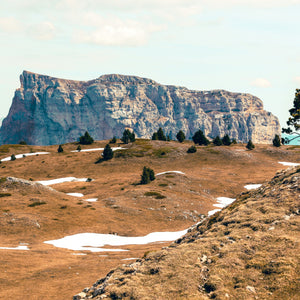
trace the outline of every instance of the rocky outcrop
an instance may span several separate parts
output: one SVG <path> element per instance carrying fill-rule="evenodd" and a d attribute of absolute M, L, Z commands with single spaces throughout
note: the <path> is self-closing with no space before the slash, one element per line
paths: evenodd
<path fill-rule="evenodd" d="M 29 144 L 48 145 L 75 141 L 87 130 L 96 140 L 112 138 L 114 135 L 120 137 L 125 128 L 133 129 L 137 137 L 148 138 L 160 127 L 174 138 L 178 130 L 183 130 L 189 139 L 199 128 L 210 138 L 227 134 L 238 141 L 245 142 L 251 139 L 255 143 L 270 143 L 276 134 L 280 134 L 280 125 L 277 117 L 264 110 L 262 101 L 256 97 L 246 93 L 234 93 L 223 90 L 203 91 L 196 91 L 181 87 L 157 84 L 154 80 L 134 76 L 112 75 L 104 75 L 94 80 L 85 82 L 60 79 L 24 71 L 20 77 L 21 88 L 17 89 L 8 116 L 4 119 L 0 132 L 0 143 L 17 143 L 23 139 Z"/>
<path fill-rule="evenodd" d="M 300 167 L 280 172 L 268 183 L 255 190 L 241 194 L 232 204 L 190 228 L 187 234 L 162 250 L 145 253 L 144 257 L 128 265 L 122 265 L 111 271 L 103 278 L 73 297 L 74 300 L 87 299 L 137 299 L 141 300 L 156 299 L 160 300 L 169 299 L 296 299 L 299 294 L 299 252 L 300 208 L 299 202 L 300 182 Z"/>

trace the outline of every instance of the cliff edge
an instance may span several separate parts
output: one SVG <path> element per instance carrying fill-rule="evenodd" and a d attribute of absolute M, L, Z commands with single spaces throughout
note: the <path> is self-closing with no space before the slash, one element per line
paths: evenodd
<path fill-rule="evenodd" d="M 109 139 L 115 136 L 120 137 L 125 128 L 132 128 L 139 138 L 149 138 L 160 127 L 174 138 L 178 130 L 183 130 L 188 139 L 200 128 L 208 137 L 212 138 L 226 134 L 240 142 L 247 142 L 250 138 L 255 143 L 270 143 L 276 134 L 280 134 L 280 125 L 277 117 L 264 110 L 262 101 L 258 98 L 249 94 L 241 93 L 234 93 L 223 90 L 201 91 L 190 90 L 184 87 L 159 84 L 152 80 L 135 76 L 115 75 L 104 75 L 88 82 L 60 79 L 25 71 L 20 75 L 21 87 L 16 90 L 8 116 L 3 121 L 0 131 L 0 143 L 5 144 L 14 144 L 24 140 L 29 144 L 44 145 L 59 144 L 75 141 L 87 130 L 95 140 Z"/>

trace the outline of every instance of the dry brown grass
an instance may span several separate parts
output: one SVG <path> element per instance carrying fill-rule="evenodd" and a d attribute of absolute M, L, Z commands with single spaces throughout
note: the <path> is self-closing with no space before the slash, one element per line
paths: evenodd
<path fill-rule="evenodd" d="M 285 167 L 278 164 L 279 160 L 299 162 L 299 148 L 283 147 L 279 149 L 265 145 L 258 146 L 252 151 L 245 151 L 245 145 L 236 145 L 228 147 L 198 147 L 198 151 L 193 154 L 185 153 L 192 143 L 185 143 L 138 140 L 135 144 L 124 145 L 128 150 L 121 150 L 117 156 L 110 161 L 94 164 L 101 154 L 97 152 L 70 153 L 78 147 L 75 143 L 63 145 L 64 153 L 57 153 L 57 146 L 46 146 L 8 145 L 0 146 L 1 158 L 16 154 L 34 151 L 50 151 L 50 155 L 32 156 L 0 163 L 1 178 L 12 176 L 29 180 L 44 180 L 70 176 L 92 178 L 93 182 L 77 182 L 65 183 L 53 186 L 58 192 L 17 184 L 12 184 L 0 179 L 0 194 L 12 194 L 0 198 L 0 247 L 17 247 L 20 242 L 29 244 L 30 251 L 11 251 L 1 250 L 0 279 L 0 297 L 7 299 L 9 291 L 13 290 L 13 299 L 54 299 L 59 291 L 59 298 L 68 299 L 82 287 L 87 286 L 97 278 L 106 274 L 111 268 L 123 263 L 120 259 L 128 257 L 142 257 L 146 251 L 158 250 L 162 244 L 157 244 L 127 247 L 129 253 L 104 253 L 107 257 L 88 252 L 86 256 L 74 256 L 73 251 L 55 248 L 51 245 L 43 244 L 45 240 L 57 239 L 67 235 L 84 232 L 112 233 L 134 236 L 143 235 L 156 231 L 173 231 L 185 229 L 201 219 L 201 215 L 212 209 L 216 197 L 221 196 L 234 197 L 244 190 L 243 185 L 250 183 L 262 183 L 270 179 L 277 170 Z M 149 166 L 157 173 L 172 170 L 183 171 L 186 175 L 173 174 L 157 176 L 156 180 L 147 185 L 138 185 L 143 166 Z M 98 202 L 88 203 L 82 199 L 64 195 L 68 192 L 81 192 L 88 198 L 98 198 Z M 102 141 L 82 148 L 91 148 L 104 147 L 108 141 Z M 166 197 L 146 196 L 149 192 Z M 261 209 L 271 210 L 267 206 Z"/>

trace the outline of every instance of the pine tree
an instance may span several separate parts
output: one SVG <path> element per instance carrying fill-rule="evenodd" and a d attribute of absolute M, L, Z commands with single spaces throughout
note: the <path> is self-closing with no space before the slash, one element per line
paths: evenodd
<path fill-rule="evenodd" d="M 59 145 L 58 149 L 57 150 L 58 153 L 62 153 L 64 151 L 62 147 L 62 145 Z"/>
<path fill-rule="evenodd" d="M 204 145 L 208 145 L 209 143 L 209 141 L 205 136 L 203 132 L 204 131 L 199 130 L 197 131 L 196 131 L 192 138 L 195 144 Z"/>
<path fill-rule="evenodd" d="M 232 145 L 230 144 L 232 143 L 230 138 L 228 134 L 226 134 L 222 139 L 222 141 L 223 145 L 228 146 Z"/>
<path fill-rule="evenodd" d="M 157 132 L 158 138 L 158 140 L 165 141 L 166 141 L 166 137 L 161 127 L 160 127 Z"/>
<path fill-rule="evenodd" d="M 273 140 L 273 146 L 278 147 L 282 146 L 281 145 L 281 141 L 279 135 L 276 134 L 274 139 Z"/>
<path fill-rule="evenodd" d="M 102 152 L 102 157 L 104 161 L 112 159 L 114 154 L 109 144 L 107 144 L 104 149 L 103 154 Z"/>
<path fill-rule="evenodd" d="M 122 143 L 128 144 L 130 142 L 134 142 L 135 140 L 135 135 L 133 131 L 132 132 L 128 129 L 125 129 L 123 133 L 123 135 L 121 139 L 124 142 Z"/>
<path fill-rule="evenodd" d="M 76 150 L 79 152 L 81 151 L 81 146 L 79 144 Z"/>
<path fill-rule="evenodd" d="M 155 180 L 155 178 L 154 171 L 151 169 L 145 166 L 144 166 L 142 175 L 141 176 L 141 182 L 139 183 L 143 184 L 147 184 L 154 180 Z"/>
<path fill-rule="evenodd" d="M 79 143 L 83 145 L 88 145 L 93 143 L 94 141 L 94 140 L 89 134 L 87 130 L 84 135 L 79 138 Z"/>
<path fill-rule="evenodd" d="M 248 150 L 252 150 L 256 147 L 255 146 L 252 142 L 252 140 L 249 140 L 246 146 L 246 147 Z"/>
<path fill-rule="evenodd" d="M 11 161 L 17 160 L 16 159 L 16 158 L 14 154 L 12 154 L 11 157 Z"/>
<path fill-rule="evenodd" d="M 152 140 L 158 140 L 158 136 L 157 132 L 154 132 L 152 136 Z"/>
<path fill-rule="evenodd" d="M 216 146 L 221 146 L 223 144 L 222 141 L 219 136 L 216 136 L 213 141 L 213 144 Z"/>
<path fill-rule="evenodd" d="M 176 136 L 177 140 L 181 143 L 185 140 L 185 135 L 183 131 L 181 129 L 177 134 Z"/>

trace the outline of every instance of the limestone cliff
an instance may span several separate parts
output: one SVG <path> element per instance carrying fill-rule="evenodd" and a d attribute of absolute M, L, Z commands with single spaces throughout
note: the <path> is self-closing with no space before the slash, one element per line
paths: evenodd
<path fill-rule="evenodd" d="M 104 75 L 94 80 L 85 82 L 60 79 L 24 71 L 20 77 L 21 88 L 17 89 L 8 116 L 4 119 L 0 132 L 0 143 L 17 143 L 21 140 L 25 140 L 28 144 L 49 145 L 75 141 L 87 130 L 95 140 L 108 139 L 114 136 L 120 137 L 125 128 L 133 129 L 137 137 L 150 138 L 159 127 L 163 128 L 166 134 L 170 134 L 174 137 L 179 130 L 183 130 L 189 139 L 194 132 L 200 129 L 210 138 L 227 134 L 239 141 L 245 142 L 251 139 L 255 143 L 270 143 L 276 134 L 280 134 L 280 125 L 277 117 L 264 110 L 262 101 L 256 97 L 246 93 L 234 93 L 223 90 L 203 91 L 190 90 L 184 87 L 161 85 L 150 79 L 133 76 L 113 75 Z"/>

